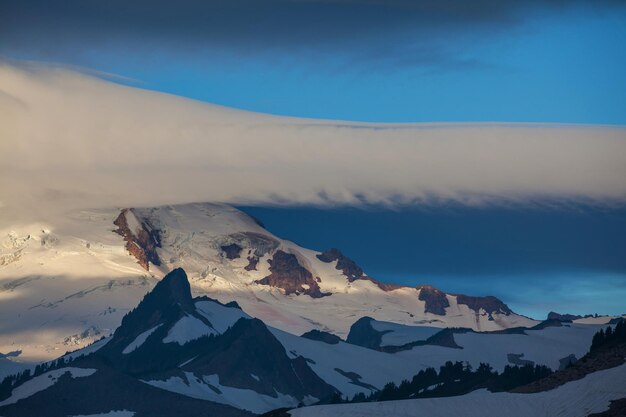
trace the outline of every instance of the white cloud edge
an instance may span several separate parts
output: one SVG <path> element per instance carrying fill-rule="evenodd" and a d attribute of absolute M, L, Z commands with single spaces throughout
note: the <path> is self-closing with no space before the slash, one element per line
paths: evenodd
<path fill-rule="evenodd" d="M 405 203 L 437 204 L 443 202 L 478 205 L 500 202 L 516 204 L 540 199 L 573 200 L 605 204 L 626 202 L 626 127 L 539 124 L 475 123 L 377 124 L 291 118 L 236 110 L 161 93 L 121 85 L 69 69 L 30 62 L 26 67 L 0 62 L 0 201 L 4 216 L 96 207 L 142 206 L 200 201 L 269 204 L 315 204 L 320 205 L 373 203 L 393 206 Z"/>

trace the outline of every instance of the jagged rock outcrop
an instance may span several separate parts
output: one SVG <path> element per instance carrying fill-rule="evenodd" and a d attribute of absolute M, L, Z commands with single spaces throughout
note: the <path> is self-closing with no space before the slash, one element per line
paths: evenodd
<path fill-rule="evenodd" d="M 329 263 L 335 261 L 337 261 L 336 269 L 341 271 L 347 278 L 349 282 L 353 282 L 357 280 L 367 280 L 372 282 L 384 291 L 388 292 L 405 287 L 401 285 L 383 283 L 373 278 L 366 275 L 363 271 L 354 261 L 347 257 L 337 248 L 332 248 L 315 256 L 323 262 Z"/>
<path fill-rule="evenodd" d="M 431 286 L 425 285 L 416 287 L 416 288 L 420 290 L 419 294 L 418 299 L 425 302 L 425 312 L 440 315 L 445 315 L 445 309 L 450 306 L 449 302 L 445 293 L 436 288 Z"/>
<path fill-rule="evenodd" d="M 507 315 L 513 314 L 508 306 L 496 297 L 492 296 L 476 297 L 459 294 L 456 295 L 458 304 L 466 305 L 478 314 L 482 308 L 489 315 L 496 313 Z"/>
<path fill-rule="evenodd" d="M 352 260 L 342 254 L 340 250 L 336 248 L 332 248 L 318 255 L 317 258 L 322 261 L 328 263 L 335 261 L 337 261 L 336 269 L 341 271 L 347 277 L 349 282 L 352 282 L 363 277 L 364 273 L 362 269 Z"/>
<path fill-rule="evenodd" d="M 184 271 L 179 267 L 166 276 L 144 299 L 139 306 L 125 317 L 114 335 L 113 340 L 103 347 L 99 354 L 107 358 L 107 363 L 113 363 L 134 374 L 141 374 L 143 379 L 161 378 L 165 375 L 175 376 L 182 372 L 189 372 L 199 375 L 218 375 L 220 384 L 243 389 L 250 389 L 264 395 L 275 397 L 277 392 L 302 400 L 307 395 L 320 399 L 332 395 L 335 391 L 311 370 L 302 357 L 289 358 L 284 348 L 263 322 L 257 319 L 241 318 L 222 334 L 216 333 L 190 341 L 181 345 L 174 343 L 163 343 L 164 338 L 180 318 L 191 316 L 201 321 L 208 327 L 213 326 L 205 317 L 197 313 L 195 303 L 209 299 L 205 297 L 192 299 L 189 283 Z M 137 351 L 119 355 L 120 346 L 126 346 L 142 332 L 159 326 Z M 216 302 L 223 307 L 238 309 L 237 305 L 229 306 Z"/>
<path fill-rule="evenodd" d="M 247 410 L 267 411 L 271 405 L 265 403 L 269 397 L 277 404 L 294 405 L 331 398 L 338 391 L 322 379 L 312 370 L 304 356 L 290 357 L 285 348 L 261 320 L 250 318 L 235 305 L 229 306 L 206 297 L 192 298 L 189 282 L 184 271 L 179 268 L 166 275 L 144 298 L 137 307 L 127 314 L 114 334 L 97 349 L 86 349 L 86 354 L 73 356 L 60 366 L 78 370 L 85 375 L 80 380 L 62 374 L 55 385 L 20 402 L 19 407 L 10 406 L 2 409 L 0 414 L 10 416 L 41 415 L 71 415 L 109 411 L 111 403 L 120 409 L 127 409 L 145 416 L 159 415 L 168 416 L 178 415 L 172 407 L 162 403 L 162 398 L 181 405 L 180 409 L 191 415 L 248 416 Z M 241 406 L 238 402 L 227 401 L 228 396 L 216 398 L 222 391 L 238 389 L 259 394 L 257 401 L 247 393 Z M 52 413 L 42 411 L 40 405 L 42 399 L 53 402 Z M 203 314 L 208 314 L 221 322 L 221 330 L 217 330 Z M 143 397 L 135 400 L 127 394 L 127 389 Z M 75 399 L 68 404 L 58 398 Z M 150 403 L 163 405 L 163 411 Z M 223 325 L 224 321 L 230 321 L 233 325 Z M 83 401 L 80 396 L 89 398 L 89 402 Z M 188 325 L 190 316 L 195 323 Z M 84 387 L 93 390 L 87 394 Z M 89 368 L 89 372 L 80 371 Z"/>
<path fill-rule="evenodd" d="M 122 236 L 126 244 L 125 246 L 129 253 L 135 257 L 140 265 L 145 269 L 149 271 L 149 263 L 158 266 L 162 265 L 156 249 L 161 247 L 161 242 L 160 233 L 158 229 L 152 227 L 147 221 L 143 221 L 137 218 L 131 209 L 123 209 L 117 218 L 112 222 L 119 228 L 114 231 Z M 132 216 L 132 222 L 138 224 L 129 225 L 129 220 L 126 216 Z"/>
<path fill-rule="evenodd" d="M 262 285 L 269 285 L 273 287 L 284 289 L 286 295 L 294 294 L 298 295 L 303 294 L 309 295 L 313 298 L 319 298 L 331 295 L 330 293 L 322 293 L 318 283 L 309 270 L 300 265 L 295 255 L 279 250 L 274 253 L 273 259 L 269 260 L 271 274 L 264 278 L 255 282 Z"/>
<path fill-rule="evenodd" d="M 232 260 L 245 256 L 249 263 L 243 268 L 248 271 L 256 270 L 260 258 L 276 249 L 279 245 L 278 241 L 268 236 L 253 232 L 242 232 L 225 236 L 219 240 L 219 249 L 227 259 Z"/>
<path fill-rule="evenodd" d="M 383 331 L 377 331 L 372 327 L 371 322 L 375 319 L 365 316 L 356 321 L 351 327 L 345 342 L 352 344 L 376 350 L 380 349 L 382 341 L 382 336 L 387 332 Z"/>
<path fill-rule="evenodd" d="M 256 256 L 247 256 L 248 264 L 243 268 L 248 271 L 257 270 L 257 266 L 259 261 L 259 258 Z"/>
<path fill-rule="evenodd" d="M 236 243 L 232 243 L 228 245 L 223 245 L 220 247 L 227 259 L 231 259 L 230 260 L 239 258 L 241 252 L 243 248 L 237 244 Z"/>
<path fill-rule="evenodd" d="M 301 337 L 307 338 L 313 340 L 321 341 L 325 343 L 332 344 L 337 344 L 343 340 L 340 337 L 331 333 L 315 329 L 301 335 Z"/>
<path fill-rule="evenodd" d="M 580 319 L 584 316 L 569 314 L 562 314 L 555 312 L 549 312 L 547 318 L 547 320 L 555 320 L 563 322 L 571 322 L 578 319 Z"/>
<path fill-rule="evenodd" d="M 203 375 L 217 374 L 221 384 L 244 389 L 251 389 L 262 394 L 274 397 L 279 392 L 300 399 L 307 395 L 320 399 L 328 397 L 336 391 L 317 376 L 310 368 L 303 357 L 289 358 L 285 349 L 268 329 L 263 322 L 257 319 L 239 319 L 231 329 L 215 340 L 214 344 L 184 368 Z"/>

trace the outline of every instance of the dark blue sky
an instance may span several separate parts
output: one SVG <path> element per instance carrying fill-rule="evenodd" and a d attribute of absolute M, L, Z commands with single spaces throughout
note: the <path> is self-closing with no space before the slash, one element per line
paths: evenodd
<path fill-rule="evenodd" d="M 494 121 L 626 124 L 626 2 L 601 0 L 590 1 L 408 0 L 364 1 L 357 0 L 303 1 L 291 0 L 183 0 L 176 2 L 138 0 L 132 2 L 117 0 L 104 2 L 24 0 L 0 3 L 0 56 L 75 65 L 119 75 L 118 81 L 235 107 L 276 114 L 348 120 L 417 122 L 422 121 Z"/>
<path fill-rule="evenodd" d="M 337 247 L 363 267 L 368 274 L 384 281 L 409 285 L 431 284 L 447 291 L 477 295 L 497 295 L 518 311 L 536 317 L 544 317 L 551 309 L 581 314 L 595 313 L 613 314 L 626 312 L 626 209 L 567 205 L 559 207 L 471 208 L 458 206 L 429 208 L 406 207 L 393 210 L 372 207 L 364 209 L 346 208 L 327 209 L 306 207 L 295 208 L 242 207 L 244 211 L 260 219 L 270 231 L 301 245 L 319 250 Z"/>

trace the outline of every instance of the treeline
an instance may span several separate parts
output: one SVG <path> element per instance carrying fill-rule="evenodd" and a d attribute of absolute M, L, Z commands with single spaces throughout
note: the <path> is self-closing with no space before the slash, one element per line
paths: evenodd
<path fill-rule="evenodd" d="M 398 385 L 392 382 L 386 384 L 382 390 L 373 392 L 367 396 L 363 393 L 356 394 L 352 399 L 343 399 L 338 395 L 333 398 L 332 403 L 345 402 L 361 402 L 399 400 L 413 398 L 442 397 L 462 395 L 478 389 L 485 388 L 495 392 L 500 391 L 507 391 L 543 378 L 554 373 L 551 369 L 543 365 L 506 366 L 501 374 L 495 370 L 488 364 L 482 363 L 474 370 L 470 364 L 458 361 L 454 363 L 449 361 L 439 368 L 439 372 L 434 368 L 423 369 L 410 380 L 404 380 Z"/>
<path fill-rule="evenodd" d="M 593 336 L 590 353 L 602 348 L 612 347 L 616 345 L 626 343 L 626 320 L 622 319 L 613 327 L 609 326 L 605 329 L 607 330 L 601 329 Z"/>
<path fill-rule="evenodd" d="M 64 355 L 56 360 L 54 360 L 36 365 L 33 371 L 27 369 L 19 373 L 6 376 L 0 383 L 0 402 L 10 396 L 13 389 L 14 388 L 29 380 L 46 372 L 67 366 L 72 360 L 85 356 L 84 353 L 72 359 L 70 359 L 66 362 L 65 356 L 73 352 L 67 351 Z M 84 347 L 84 348 L 107 338 L 103 335 L 100 339 Z"/>
<path fill-rule="evenodd" d="M 482 363 L 474 370 L 469 363 L 448 361 L 444 366 L 440 367 L 438 373 L 435 368 L 429 368 L 422 370 L 410 380 L 404 380 L 398 385 L 392 382 L 386 384 L 382 390 L 366 395 L 362 393 L 356 394 L 351 400 L 337 395 L 332 399 L 332 403 L 349 402 L 361 402 L 399 400 L 412 398 L 445 397 L 465 394 L 477 389 L 486 388 L 493 392 L 506 391 L 540 380 L 554 373 L 551 369 L 543 365 L 506 366 L 502 373 L 498 373 L 488 364 Z M 613 327 L 609 326 L 605 329 L 600 329 L 593 337 L 589 353 L 602 349 L 609 348 L 626 343 L 626 320 L 622 319 Z"/>
<path fill-rule="evenodd" d="M 27 369 L 22 372 L 5 377 L 0 383 L 0 401 L 1 401 L 7 398 L 11 395 L 13 389 L 27 381 L 46 372 L 64 367 L 66 363 L 64 358 L 60 358 L 56 360 L 36 365 L 36 366 L 31 373 L 31 369 Z"/>

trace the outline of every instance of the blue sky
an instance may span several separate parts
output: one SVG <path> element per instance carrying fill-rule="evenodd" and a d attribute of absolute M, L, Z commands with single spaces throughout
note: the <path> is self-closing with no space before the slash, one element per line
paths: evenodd
<path fill-rule="evenodd" d="M 349 0 L 307 1 L 285 0 L 179 1 L 174 8 L 169 2 L 144 0 L 99 2 L 26 0 L 0 3 L 0 59 L 42 61 L 90 70 L 117 82 L 258 112 L 316 118 L 386 122 L 427 122 L 490 121 L 626 125 L 626 6 L 621 1 L 474 1 Z M 623 207 L 560 205 L 551 208 L 530 206 L 518 207 L 457 208 L 442 207 L 408 207 L 385 210 L 378 208 L 247 207 L 279 235 L 317 249 L 338 246 L 376 278 L 408 284 L 430 283 L 448 291 L 498 295 L 524 314 L 540 316 L 553 309 L 574 313 L 626 313 L 626 212 Z"/>
<path fill-rule="evenodd" d="M 460 1 L 434 2 L 393 0 L 384 3 L 338 0 L 318 2 L 235 0 L 231 8 L 218 1 L 204 2 L 185 0 L 172 9 L 167 2 L 111 2 L 99 9 L 97 4 L 67 0 L 54 3 L 28 0 L 4 6 L 0 37 L 0 55 L 15 59 L 41 60 L 80 66 L 129 78 L 130 84 L 244 109 L 286 115 L 349 120 L 409 122 L 438 121 L 497 121 L 626 124 L 626 12 L 620 2 L 606 1 L 538 2 L 476 1 L 471 7 Z"/>
<path fill-rule="evenodd" d="M 472 208 L 455 205 L 444 207 L 402 207 L 392 210 L 371 206 L 365 209 L 345 208 L 326 209 L 316 208 L 242 207 L 243 210 L 261 220 L 268 229 L 301 245 L 321 251 L 336 246 L 354 260 L 370 275 L 383 281 L 408 285 L 429 284 L 452 293 L 495 295 L 506 301 L 516 311 L 537 318 L 545 317 L 549 311 L 558 310 L 578 314 L 614 314 L 626 312 L 626 209 L 575 205 L 557 208 L 540 206 Z"/>

